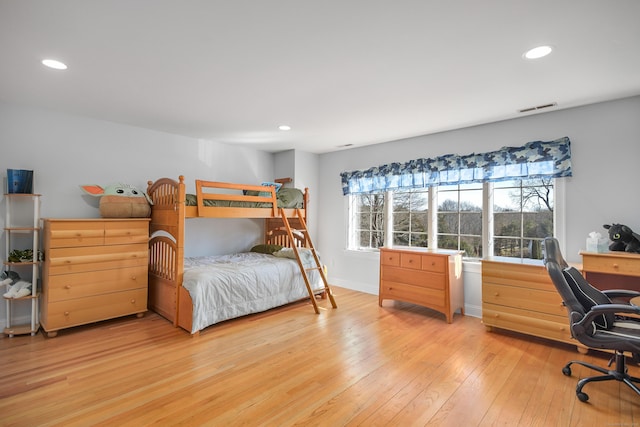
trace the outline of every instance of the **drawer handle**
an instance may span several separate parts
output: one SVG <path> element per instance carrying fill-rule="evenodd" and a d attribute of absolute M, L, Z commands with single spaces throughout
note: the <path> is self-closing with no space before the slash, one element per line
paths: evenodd
<path fill-rule="evenodd" d="M 66 284 L 65 289 L 71 289 L 71 285 L 67 285 Z"/>
<path fill-rule="evenodd" d="M 615 263 L 614 262 L 613 267 L 614 269 L 618 269 L 619 267 L 619 265 Z"/>
<path fill-rule="evenodd" d="M 495 292 L 494 295 L 494 296 L 498 297 L 500 295 L 499 292 Z"/>
<path fill-rule="evenodd" d="M 70 312 L 66 311 L 64 312 L 64 316 L 69 316 Z"/>
<path fill-rule="evenodd" d="M 132 299 L 131 302 L 131 304 L 135 304 L 136 300 L 134 299 Z"/>
<path fill-rule="evenodd" d="M 131 280 L 132 280 L 136 281 L 137 279 L 137 277 L 135 276 L 131 276 Z"/>

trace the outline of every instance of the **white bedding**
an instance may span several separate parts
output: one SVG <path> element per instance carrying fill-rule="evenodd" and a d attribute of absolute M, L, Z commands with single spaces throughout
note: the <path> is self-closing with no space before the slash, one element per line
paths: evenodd
<path fill-rule="evenodd" d="M 219 322 L 249 314 L 263 311 L 307 297 L 308 292 L 297 262 L 292 259 L 250 252 L 229 255 L 185 258 L 183 285 L 189 292 L 193 301 L 192 333 Z M 322 289 L 323 285 L 319 274 L 315 269 L 307 272 L 313 289 Z M 315 267 L 312 257 L 301 256 L 306 267 Z"/>

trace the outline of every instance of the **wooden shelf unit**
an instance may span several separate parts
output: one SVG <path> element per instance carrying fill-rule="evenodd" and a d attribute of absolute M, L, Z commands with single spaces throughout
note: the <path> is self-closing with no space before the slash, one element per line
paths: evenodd
<path fill-rule="evenodd" d="M 40 263 L 38 257 L 40 249 L 40 194 L 20 193 L 9 193 L 4 195 L 6 203 L 5 228 L 6 258 L 3 263 L 7 271 L 15 271 L 20 275 L 21 279 L 32 283 L 30 295 L 19 298 L 10 298 L 4 297 L 6 306 L 6 324 L 3 332 L 10 337 L 17 335 L 35 335 L 40 328 L 39 317 L 39 302 L 40 294 L 38 289 L 40 273 Z M 17 248 L 15 244 L 18 235 L 26 236 L 31 242 L 30 246 L 19 248 L 22 250 L 29 249 L 33 251 L 34 260 L 23 262 L 12 262 L 8 260 L 10 252 Z M 29 303 L 30 317 L 29 323 L 15 325 L 13 321 L 14 305 L 19 304 L 26 301 Z M 14 209 L 21 207 L 28 209 L 27 203 L 32 203 L 31 218 L 27 218 L 29 225 L 24 222 L 19 223 L 15 220 Z"/>

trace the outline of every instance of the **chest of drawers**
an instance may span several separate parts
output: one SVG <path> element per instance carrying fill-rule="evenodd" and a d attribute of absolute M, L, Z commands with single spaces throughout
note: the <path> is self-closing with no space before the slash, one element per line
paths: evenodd
<path fill-rule="evenodd" d="M 489 331 L 495 328 L 510 330 L 562 342 L 576 344 L 571 335 L 568 324 L 567 311 L 544 266 L 525 264 L 517 262 L 507 262 L 482 260 L 482 319 L 485 326 Z"/>
<path fill-rule="evenodd" d="M 382 306 L 383 299 L 390 299 L 408 302 L 424 306 L 444 314 L 448 323 L 452 322 L 454 312 L 458 310 L 464 315 L 464 296 L 462 276 L 462 253 L 457 251 L 433 251 L 410 248 L 406 249 L 392 248 L 380 248 L 380 274 L 379 305 Z"/>
<path fill-rule="evenodd" d="M 149 219 L 45 219 L 43 236 L 45 257 L 42 279 L 42 294 L 41 325 L 50 337 L 55 336 L 58 330 L 89 323 L 132 314 L 142 315 L 147 309 L 148 255 L 148 241 Z"/>

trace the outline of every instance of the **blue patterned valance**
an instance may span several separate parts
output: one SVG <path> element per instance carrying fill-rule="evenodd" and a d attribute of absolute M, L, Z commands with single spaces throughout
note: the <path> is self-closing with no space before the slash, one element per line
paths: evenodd
<path fill-rule="evenodd" d="M 553 141 L 536 141 L 530 142 L 521 147 L 505 147 L 493 152 L 464 155 L 450 154 L 432 158 L 423 158 L 401 163 L 392 163 L 360 171 L 341 172 L 343 194 L 367 193 L 398 189 L 406 189 L 477 182 L 498 181 L 522 178 L 565 177 L 572 175 L 571 164 L 570 141 L 567 136 Z"/>

